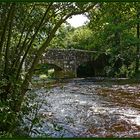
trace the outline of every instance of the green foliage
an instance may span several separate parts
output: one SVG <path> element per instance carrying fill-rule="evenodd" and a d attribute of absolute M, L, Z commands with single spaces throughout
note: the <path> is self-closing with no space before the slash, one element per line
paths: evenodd
<path fill-rule="evenodd" d="M 119 3 L 115 2 L 113 3 L 106 3 L 98 4 L 95 9 L 88 12 L 87 15 L 90 19 L 90 23 L 86 26 L 79 27 L 75 29 L 68 26 L 62 26 L 57 37 L 55 39 L 53 43 L 54 43 L 52 47 L 81 49 L 97 51 L 96 56 L 93 57 L 96 59 L 103 53 L 104 53 L 109 56 L 109 65 L 105 68 L 107 75 L 107 76 L 126 77 L 131 77 L 135 76 L 137 64 L 139 60 L 138 56 L 140 52 L 138 51 L 140 46 L 140 40 L 137 36 L 137 31 L 136 26 L 140 23 L 140 19 L 137 16 L 137 12 L 140 6 L 140 4 L 138 3 Z"/>
<path fill-rule="evenodd" d="M 48 78 L 53 78 L 54 76 L 54 69 L 49 69 L 48 72 Z"/>
<path fill-rule="evenodd" d="M 79 12 L 83 12 L 88 7 L 85 5 L 84 9 L 78 8 L 72 3 L 64 3 L 0 3 L 0 109 L 1 111 L 0 116 L 0 137 L 12 137 L 19 134 L 21 132 L 25 133 L 26 136 L 31 135 L 33 130 L 33 126 L 39 123 L 37 112 L 38 112 L 39 105 L 29 105 L 29 103 L 23 102 L 36 65 L 38 62 L 42 54 L 49 45 L 55 34 L 57 30 L 64 21 L 70 16 L 74 14 L 78 14 Z M 23 129 L 21 126 L 25 114 L 29 114 L 27 113 L 31 111 L 35 116 L 28 118 L 30 126 L 26 126 L 23 122 Z M 23 67 L 28 66 L 26 69 Z"/>
<path fill-rule="evenodd" d="M 38 117 L 37 113 L 38 109 L 38 105 L 31 106 L 28 102 L 27 105 L 24 101 L 25 96 L 28 89 L 36 66 L 46 49 L 50 44 L 55 35 L 57 35 L 57 31 L 62 24 L 70 17 L 73 15 L 84 13 L 91 9 L 95 5 L 92 3 L 82 3 L 78 7 L 76 3 L 66 2 L 65 3 L 61 2 L 57 3 L 58 2 L 38 3 L 39 2 L 31 3 L 4 3 L 0 3 L 0 109 L 2 113 L 0 115 L 0 133 L 1 137 L 12 137 L 19 134 L 21 132 L 25 132 L 25 136 L 31 135 L 34 125 L 38 124 Z M 36 115 L 28 119 L 30 126 L 26 126 L 23 122 L 23 129 L 20 125 L 23 120 L 24 113 L 28 113 L 29 110 Z M 36 112 L 32 112 L 32 108 L 34 111 Z M 22 106 L 25 103 L 23 108 Z"/>
<path fill-rule="evenodd" d="M 139 3 L 109 3 L 101 3 L 96 10 L 96 12 L 92 11 L 89 12 L 89 16 L 90 22 L 88 26 L 92 30 L 94 39 L 93 44 L 95 50 L 104 52 L 110 56 L 109 62 L 110 64 L 105 69 L 108 76 L 125 77 L 130 77 L 134 76 L 136 64 L 135 63 L 136 57 L 139 53 L 136 49 L 137 44 L 139 44 L 139 38 L 137 38 L 136 33 L 137 35 L 136 27 L 140 20 L 137 17 L 137 10 L 140 5 Z"/>
<path fill-rule="evenodd" d="M 42 106 L 44 102 L 44 100 L 41 100 L 43 101 L 37 99 L 38 97 L 38 95 L 33 91 L 35 90 L 32 90 L 28 92 L 24 99 L 24 102 L 22 103 L 21 110 L 21 119 L 19 120 L 22 120 L 20 124 L 19 130 L 18 130 L 18 134 L 20 134 L 20 132 L 19 131 L 22 131 L 21 136 L 24 135 L 30 137 L 34 135 L 39 135 L 43 132 L 40 132 L 35 128 L 42 127 L 41 122 L 42 124 L 43 119 L 40 114 L 39 111 Z"/>
<path fill-rule="evenodd" d="M 76 29 L 68 35 L 70 36 L 66 38 L 70 38 L 68 48 L 82 49 L 86 49 L 87 50 L 91 48 L 93 48 L 92 43 L 93 43 L 92 40 L 93 42 L 92 38 L 93 40 L 92 36 L 92 32 L 89 28 L 85 27 L 80 27 Z"/>
<path fill-rule="evenodd" d="M 69 26 L 61 26 L 61 27 L 58 32 L 57 36 L 52 40 L 52 43 L 50 47 L 57 48 L 74 49 L 81 49 L 85 50 L 85 49 L 87 50 L 93 48 L 94 46 L 92 45 L 93 43 L 92 31 L 87 27 L 85 26 L 76 28 L 76 29 L 73 28 L 68 25 Z"/>
<path fill-rule="evenodd" d="M 38 66 L 37 64 L 35 71 L 34 70 L 34 75 L 47 74 L 48 74 L 48 70 L 49 68 L 47 64 L 45 65 L 39 64 Z"/>
<path fill-rule="evenodd" d="M 38 110 L 41 106 L 37 104 L 29 104 L 28 98 L 29 99 L 33 100 L 33 97 L 25 96 L 29 86 L 34 70 L 42 55 L 47 47 L 54 47 L 84 49 L 86 49 L 98 51 L 96 58 L 103 52 L 109 56 L 109 65 L 105 69 L 108 76 L 127 77 L 139 76 L 139 47 L 140 41 L 138 35 L 138 27 L 140 20 L 138 16 L 140 5 L 139 3 L 101 3 L 95 8 L 93 8 L 95 3 L 75 3 L 68 2 L 64 3 L 62 2 L 58 3 L 1 3 L 0 6 L 0 109 L 2 113 L 0 115 L 0 133 L 1 137 L 12 137 L 16 135 L 23 135 L 27 137 L 33 133 L 38 133 L 33 126 L 38 126 L 39 120 Z M 88 26 L 75 29 L 69 26 L 63 24 L 67 19 L 73 15 L 85 13 L 89 16 L 90 22 Z M 33 116 L 27 117 L 27 114 L 31 114 L 28 112 L 33 112 Z M 52 77 L 54 73 L 50 72 L 48 77 Z M 26 119 L 30 125 L 27 126 L 24 120 Z M 48 72 L 48 69 L 40 71 L 43 72 Z M 24 127 L 20 127 L 22 123 Z M 25 134 L 18 134 L 22 132 Z"/>
<path fill-rule="evenodd" d="M 0 100 L 0 108 L 1 112 L 0 119 L 1 120 L 0 123 L 1 124 L 0 127 L 0 137 L 12 137 L 16 130 L 15 131 L 15 126 L 17 129 L 18 124 L 19 126 L 18 114 L 16 113 L 12 110 L 11 109 L 9 106 L 10 106 L 10 101 L 5 102 L 1 102 Z"/>
<path fill-rule="evenodd" d="M 50 45 L 50 48 L 67 48 L 69 44 L 71 41 L 71 39 L 69 35 L 73 30 L 74 32 L 74 28 L 73 28 L 68 24 L 69 25 L 65 24 L 62 24 L 58 31 L 57 31 L 56 35 L 53 39 Z"/>
<path fill-rule="evenodd" d="M 0 126 L 0 138 L 19 137 L 30 137 L 35 134 L 35 135 L 38 134 L 43 133 L 37 130 L 36 127 L 41 127 L 42 118 L 39 113 L 39 110 L 44 102 L 44 101 L 37 100 L 37 96 L 32 90 L 32 94 L 31 91 L 25 96 L 25 97 L 21 107 L 20 112 L 16 112 L 11 109 L 11 103 L 10 99 L 8 103 L 8 101 L 4 102 L 1 101 L 0 104 L 0 109 L 2 113 L 0 115 L 0 121 L 1 119 Z"/>

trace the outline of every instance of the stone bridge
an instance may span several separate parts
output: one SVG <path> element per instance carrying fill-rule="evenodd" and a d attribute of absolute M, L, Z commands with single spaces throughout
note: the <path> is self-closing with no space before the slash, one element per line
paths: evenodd
<path fill-rule="evenodd" d="M 82 50 L 76 49 L 48 49 L 43 55 L 43 56 L 39 63 L 44 64 L 49 64 L 57 66 L 58 67 L 54 67 L 55 71 L 55 77 L 63 78 L 66 77 L 77 77 L 77 68 L 82 64 L 93 60 L 94 57 L 97 52 L 95 51 Z"/>

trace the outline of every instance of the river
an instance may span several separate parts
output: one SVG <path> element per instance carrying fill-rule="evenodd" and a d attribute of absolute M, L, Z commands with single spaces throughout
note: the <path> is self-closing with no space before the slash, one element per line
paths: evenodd
<path fill-rule="evenodd" d="M 49 89 L 43 88 L 39 88 L 35 90 L 35 93 L 38 94 L 38 98 L 45 101 L 40 110 L 39 111 L 43 118 L 42 126 L 36 130 L 46 132 L 48 136 L 55 137 L 122 137 L 140 137 L 140 84 L 136 83 L 134 84 L 130 84 L 126 83 L 120 84 L 117 82 L 111 81 L 107 82 L 102 80 L 101 81 L 82 79 L 74 79 L 64 83 L 59 84 L 56 86 Z"/>

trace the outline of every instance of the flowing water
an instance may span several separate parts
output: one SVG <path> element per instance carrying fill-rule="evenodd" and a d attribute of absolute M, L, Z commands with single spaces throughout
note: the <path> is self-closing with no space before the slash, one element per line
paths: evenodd
<path fill-rule="evenodd" d="M 140 137 L 140 84 L 119 84 L 115 82 L 98 82 L 95 80 L 75 79 L 77 80 L 72 80 L 66 83 L 63 83 L 48 90 L 45 88 L 36 89 L 36 94 L 37 92 L 39 98 L 47 102 L 41 106 L 40 112 L 44 119 L 43 124 L 42 122 L 43 127 L 39 129 L 45 131 L 49 135 L 53 137 Z"/>

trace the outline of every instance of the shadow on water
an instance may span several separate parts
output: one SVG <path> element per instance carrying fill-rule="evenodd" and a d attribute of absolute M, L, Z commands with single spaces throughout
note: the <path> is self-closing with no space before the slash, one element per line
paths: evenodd
<path fill-rule="evenodd" d="M 39 99 L 46 100 L 47 104 L 43 104 L 42 109 L 41 107 L 40 113 L 44 117 L 44 121 L 42 129 L 49 135 L 53 137 L 140 137 L 140 84 L 137 82 L 130 82 L 120 79 L 115 79 L 91 78 L 84 78 L 80 79 L 74 79 L 70 80 L 65 83 L 64 81 L 59 85 L 54 87 L 47 91 L 45 88 L 39 89 L 35 89 Z"/>

